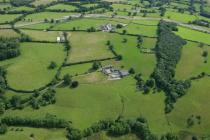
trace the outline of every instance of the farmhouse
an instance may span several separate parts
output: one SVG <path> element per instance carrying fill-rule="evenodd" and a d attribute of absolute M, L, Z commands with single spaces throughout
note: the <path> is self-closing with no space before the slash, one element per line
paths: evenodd
<path fill-rule="evenodd" d="M 116 69 L 111 65 L 107 65 L 109 66 L 102 67 L 101 71 L 103 71 L 101 72 L 109 76 L 110 78 L 110 80 L 118 80 L 130 74 L 129 73 L 129 72 L 125 70 L 122 70 Z"/>
<path fill-rule="evenodd" d="M 109 32 L 114 30 L 115 28 L 115 26 L 111 24 L 106 24 L 101 26 L 101 30 L 104 32 Z"/>

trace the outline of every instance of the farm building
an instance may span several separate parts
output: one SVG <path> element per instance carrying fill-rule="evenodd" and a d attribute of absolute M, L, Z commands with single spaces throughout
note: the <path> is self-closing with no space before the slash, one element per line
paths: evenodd
<path fill-rule="evenodd" d="M 129 73 L 129 72 L 125 70 L 122 70 L 116 69 L 111 65 L 107 65 L 109 66 L 102 67 L 101 71 L 103 71 L 101 72 L 109 76 L 111 80 L 118 80 L 130 74 Z"/>
<path fill-rule="evenodd" d="M 111 24 L 106 24 L 101 26 L 101 30 L 104 32 L 109 32 L 114 30 L 115 28 L 115 26 Z"/>
<path fill-rule="evenodd" d="M 57 43 L 65 42 L 65 40 L 64 36 L 58 36 L 56 40 L 57 40 Z"/>

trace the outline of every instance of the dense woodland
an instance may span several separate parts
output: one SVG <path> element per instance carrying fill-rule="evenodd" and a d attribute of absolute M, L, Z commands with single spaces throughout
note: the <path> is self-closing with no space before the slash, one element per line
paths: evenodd
<path fill-rule="evenodd" d="M 167 114 L 169 112 L 171 111 L 173 107 L 173 103 L 175 103 L 177 99 L 185 94 L 187 89 L 189 88 L 191 84 L 189 80 L 185 81 L 178 81 L 174 79 L 175 73 L 175 69 L 177 64 L 180 59 L 181 55 L 182 46 L 186 44 L 186 41 L 181 38 L 173 33 L 172 31 L 176 31 L 177 29 L 175 24 L 168 23 L 163 21 L 162 20 L 159 24 L 158 31 L 158 42 L 156 46 L 156 51 L 157 63 L 156 67 L 152 76 L 155 79 L 157 87 L 165 91 L 166 95 L 166 106 L 165 110 Z"/>
<path fill-rule="evenodd" d="M 3 60 L 16 57 L 19 55 L 20 55 L 19 44 L 18 40 L 14 38 L 0 38 L 0 60 Z"/>

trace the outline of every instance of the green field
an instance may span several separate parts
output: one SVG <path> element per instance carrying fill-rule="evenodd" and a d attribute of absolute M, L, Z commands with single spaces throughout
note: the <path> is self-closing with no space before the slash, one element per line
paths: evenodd
<path fill-rule="evenodd" d="M 90 4 L 83 4 L 82 7 L 84 7 L 88 8 L 97 6 L 99 4 L 92 3 L 88 3 Z"/>
<path fill-rule="evenodd" d="M 131 23 L 129 24 L 123 28 L 117 30 L 117 32 L 118 32 L 122 33 L 124 29 L 125 30 L 126 30 L 128 34 L 142 35 L 152 37 L 156 37 L 157 26 L 149 26 L 136 23 Z"/>
<path fill-rule="evenodd" d="M 21 6 L 16 8 L 11 8 L 10 12 L 11 11 L 33 11 L 35 9 L 30 7 L 25 6 Z"/>
<path fill-rule="evenodd" d="M 58 5 L 54 5 L 47 8 L 47 9 L 52 10 L 62 10 L 69 11 L 73 11 L 77 9 L 77 7 L 71 5 L 61 4 L 56 4 Z"/>
<path fill-rule="evenodd" d="M 20 28 L 24 28 L 33 29 L 45 30 L 54 25 L 55 24 L 49 23 L 40 23 L 36 24 L 31 24 L 20 27 Z M 18 23 L 20 24 L 16 24 L 16 25 L 20 25 L 23 23 Z"/>
<path fill-rule="evenodd" d="M 112 4 L 113 9 L 116 10 L 123 11 L 127 11 L 131 10 L 132 6 L 133 5 L 119 4 Z"/>
<path fill-rule="evenodd" d="M 10 29 L 0 29 L 0 37 L 20 37 L 19 34 L 17 34 L 14 30 Z"/>
<path fill-rule="evenodd" d="M 19 14 L 8 14 L 10 15 L 7 14 L 3 15 L 2 13 L 0 16 L 0 23 L 10 22 L 14 20 L 16 18 L 22 15 Z"/>
<path fill-rule="evenodd" d="M 48 129 L 36 128 L 20 127 L 9 127 L 8 133 L 4 135 L 0 135 L 0 139 L 3 140 L 27 140 L 31 139 L 46 140 L 68 140 L 65 137 L 65 130 L 59 129 Z M 34 134 L 34 138 L 29 137 L 31 136 L 29 135 Z M 16 129 L 19 129 L 19 131 L 16 131 Z M 23 129 L 23 131 L 20 131 L 20 129 Z"/>
<path fill-rule="evenodd" d="M 209 100 L 209 94 L 210 86 L 208 85 L 210 81 L 210 78 L 208 77 L 205 78 L 197 81 L 193 81 L 192 86 L 189 90 L 187 94 L 176 103 L 175 108 L 167 117 L 172 124 L 174 125 L 173 131 L 177 132 L 181 129 L 184 129 L 189 131 L 195 134 L 200 135 L 204 135 L 204 136 L 209 134 L 210 129 L 209 124 L 210 126 L 210 120 L 209 115 L 210 117 L 210 112 L 208 108 L 210 107 Z M 201 123 L 200 125 L 196 123 L 195 125 L 189 128 L 187 128 L 187 122 L 186 124 L 187 119 L 192 115 L 195 115 L 193 116 L 200 115 L 201 117 Z"/>
<path fill-rule="evenodd" d="M 91 60 L 113 57 L 113 55 L 110 50 L 109 52 L 107 45 L 106 47 L 106 41 L 110 38 L 106 35 L 108 34 L 99 33 L 95 33 L 77 32 L 71 32 L 70 35 L 70 40 L 72 48 L 69 55 L 68 62 L 73 63 L 73 62 L 77 62 Z"/>
<path fill-rule="evenodd" d="M 210 61 L 209 57 L 208 56 L 207 63 L 204 63 L 205 60 L 202 55 L 205 50 L 209 52 L 210 52 L 210 47 L 208 46 L 204 46 L 203 48 L 197 47 L 200 45 L 197 43 L 187 42 L 189 43 L 185 46 L 184 47 L 182 51 L 182 56 L 180 61 L 178 65 L 177 66 L 176 73 L 176 77 L 179 79 L 185 79 L 189 78 L 193 76 L 196 76 L 203 72 L 210 73 L 209 65 Z"/>
<path fill-rule="evenodd" d="M 46 67 L 48 67 L 51 61 L 52 61 L 56 62 L 58 66 L 63 62 L 64 56 L 63 46 L 59 44 L 37 43 L 22 43 L 21 46 L 21 55 L 18 57 L 13 59 L 2 61 L 0 63 L 1 66 L 5 66 L 7 70 L 7 76 L 8 84 L 12 87 L 16 89 L 30 90 L 35 89 L 41 87 L 50 82 L 56 73 L 57 68 L 53 70 L 50 70 Z"/>
<path fill-rule="evenodd" d="M 61 73 L 61 77 L 62 77 L 66 74 L 68 74 L 74 76 L 84 74 L 88 72 L 92 67 L 92 63 L 85 63 L 87 64 L 76 65 L 65 67 L 62 69 Z"/>
<path fill-rule="evenodd" d="M 62 32 L 54 31 L 46 31 L 48 32 L 44 31 L 28 30 L 20 30 L 25 34 L 30 36 L 28 37 L 31 37 L 33 41 L 50 41 L 54 42 L 58 41 L 56 40 L 58 36 L 62 35 Z"/>
<path fill-rule="evenodd" d="M 210 38 L 210 34 L 205 33 L 198 31 L 190 29 L 183 27 L 178 27 L 178 32 L 175 32 L 175 33 L 185 39 L 191 40 L 199 42 L 205 43 L 210 45 L 210 40 L 206 38 Z"/>
<path fill-rule="evenodd" d="M 26 21 L 21 21 L 16 24 L 20 24 L 29 23 L 38 22 L 42 22 L 46 19 L 50 20 L 52 19 L 56 20 L 57 19 L 63 18 L 64 16 L 68 16 L 72 14 L 73 13 L 63 12 L 65 13 L 59 12 L 61 13 L 51 12 L 41 12 L 39 13 L 31 14 L 29 15 L 24 18 L 25 20 Z"/>
<path fill-rule="evenodd" d="M 52 2 L 57 1 L 55 0 L 36 0 L 32 3 L 34 6 L 45 5 L 46 5 Z"/>
<path fill-rule="evenodd" d="M 117 19 L 116 22 L 114 19 L 114 21 L 107 19 L 100 19 L 88 18 L 84 18 L 82 19 L 78 19 L 66 22 L 56 25 L 53 29 L 56 30 L 72 30 L 75 26 L 76 30 L 85 30 L 91 27 L 95 27 L 96 29 L 100 29 L 100 26 L 105 24 L 110 23 L 115 24 L 120 23 L 120 19 L 118 23 Z"/>

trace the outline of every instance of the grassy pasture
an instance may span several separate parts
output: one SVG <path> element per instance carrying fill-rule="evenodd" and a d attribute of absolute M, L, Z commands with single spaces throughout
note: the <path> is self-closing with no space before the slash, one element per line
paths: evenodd
<path fill-rule="evenodd" d="M 51 23 L 39 23 L 37 24 L 27 25 L 20 27 L 24 29 L 25 28 L 34 29 L 38 29 L 43 30 L 47 29 L 51 26 L 53 26 L 53 24 Z M 22 24 L 21 22 L 19 25 Z M 18 25 L 17 23 L 16 25 Z"/>
<path fill-rule="evenodd" d="M 106 136 L 108 135 L 104 132 L 100 132 L 102 133 L 93 134 L 95 135 L 86 138 L 83 140 L 139 140 L 139 139 L 136 135 L 132 134 L 130 134 L 123 136 L 118 137 L 114 137 Z"/>
<path fill-rule="evenodd" d="M 34 6 L 45 5 L 46 5 L 52 2 L 57 1 L 55 0 L 36 0 L 32 3 Z"/>
<path fill-rule="evenodd" d="M 143 24 L 141 25 L 146 25 L 151 26 L 149 25 L 153 26 L 157 26 L 159 22 L 159 20 L 133 20 L 132 23 Z"/>
<path fill-rule="evenodd" d="M 165 15 L 165 17 L 170 19 L 173 20 L 184 22 L 185 23 L 189 23 L 187 22 L 195 20 L 198 18 L 194 15 L 192 15 L 185 13 L 180 13 L 172 11 L 170 11 L 168 10 Z"/>
<path fill-rule="evenodd" d="M 70 40 L 72 47 L 68 60 L 68 62 L 72 62 L 70 63 L 77 62 L 91 60 L 103 58 L 113 57 L 113 55 L 110 50 L 109 52 L 107 45 L 106 47 L 106 42 L 108 39 L 107 35 L 102 33 L 96 33 L 78 32 L 71 32 L 70 35 Z"/>
<path fill-rule="evenodd" d="M 198 31 L 183 27 L 178 27 L 179 31 L 178 29 L 178 32 L 175 32 L 175 33 L 185 39 L 196 41 L 205 43 L 210 45 L 210 40 L 207 38 L 210 38 L 210 34 L 205 33 Z"/>
<path fill-rule="evenodd" d="M 72 5 L 61 4 L 58 4 L 51 6 L 46 9 L 53 10 L 60 10 L 73 11 L 77 9 L 78 8 Z"/>
<path fill-rule="evenodd" d="M 87 64 L 76 65 L 64 67 L 61 72 L 61 77 L 62 77 L 66 74 L 73 75 L 71 76 L 83 74 L 89 71 L 92 67 L 92 63 L 85 63 Z"/>
<path fill-rule="evenodd" d="M 82 7 L 90 8 L 93 7 L 97 6 L 99 4 L 94 3 L 91 3 L 87 4 L 83 4 Z"/>
<path fill-rule="evenodd" d="M 99 28 L 102 25 L 109 23 L 115 24 L 119 23 L 117 21 L 113 21 L 108 19 L 100 19 L 88 18 L 84 18 L 82 19 L 78 19 L 66 22 L 56 25 L 53 29 L 56 30 L 72 30 L 74 26 L 77 30 L 85 30 L 91 27 Z"/>
<path fill-rule="evenodd" d="M 30 19 L 31 20 L 33 21 L 31 22 L 44 21 L 44 19 L 49 19 L 47 20 L 56 19 L 62 18 L 62 17 L 71 15 L 73 13 L 63 12 L 65 13 L 59 12 L 60 13 L 56 12 L 41 12 L 39 13 L 31 14 L 25 17 L 25 21 L 27 24 L 28 22 L 27 23 L 26 21 Z M 23 22 L 22 20 L 21 22 Z"/>
<path fill-rule="evenodd" d="M 67 140 L 67 138 L 65 136 L 65 130 L 61 129 L 47 129 L 37 128 L 21 127 L 10 127 L 9 126 L 8 131 L 5 135 L 0 135 L 0 139 L 3 140 L 28 140 L 32 139 L 30 136 L 32 134 L 34 134 L 34 138 L 33 139 L 41 140 Z M 17 129 L 23 129 L 23 131 L 14 131 Z"/>
<path fill-rule="evenodd" d="M 140 53 L 140 50 L 136 47 L 137 43 L 136 45 L 137 40 L 136 37 L 127 36 L 121 35 L 111 35 L 110 37 L 110 41 L 114 43 L 112 43 L 114 47 L 114 48 L 117 53 L 122 55 L 123 58 L 122 61 L 119 61 L 120 65 L 124 67 L 124 69 L 128 69 L 133 68 L 135 69 L 136 73 L 142 73 L 142 75 L 146 78 L 148 78 L 153 71 L 155 66 L 156 60 L 154 55 L 152 54 L 146 54 Z M 144 41 L 143 46 L 149 47 L 150 46 L 154 46 L 155 41 L 153 40 L 150 41 L 144 38 Z M 122 42 L 125 37 L 127 40 L 126 44 Z"/>
<path fill-rule="evenodd" d="M 72 121 L 74 126 L 81 129 L 85 128 L 89 126 L 93 123 L 99 120 L 108 119 L 116 119 L 120 113 L 127 118 L 135 118 L 141 115 L 146 117 L 149 122 L 152 132 L 156 133 L 161 134 L 168 131 L 168 126 L 164 114 L 163 110 L 164 106 L 164 94 L 154 94 L 144 95 L 135 91 L 135 81 L 132 77 L 128 77 L 121 80 L 115 81 L 100 80 L 100 74 L 101 73 L 95 73 L 96 75 L 91 78 L 91 75 L 85 75 L 85 79 L 78 76 L 78 80 L 80 84 L 79 88 L 73 89 L 65 88 L 61 88 L 57 89 L 56 100 L 58 101 L 53 105 L 41 108 L 38 110 L 34 110 L 30 108 L 26 108 L 21 111 L 19 110 L 10 110 L 4 115 L 10 115 L 15 114 L 19 116 L 30 116 L 31 118 L 41 116 L 46 112 L 57 115 L 59 117 Z M 99 78 L 99 79 L 92 83 L 93 78 Z M 86 83 L 87 79 L 91 81 L 90 83 Z M 154 105 L 151 108 L 151 102 Z M 124 104 L 124 109 L 122 108 L 122 104 Z"/>
<path fill-rule="evenodd" d="M 11 8 L 11 5 L 7 3 L 3 4 L 1 2 L 0 6 L 0 10 L 3 10 L 6 9 L 4 10 L 9 9 Z"/>
<path fill-rule="evenodd" d="M 63 33 L 62 32 L 54 31 L 46 31 L 48 32 L 43 31 L 29 30 L 21 30 L 22 32 L 28 35 L 33 39 L 31 40 L 38 41 L 50 41 L 54 42 L 58 41 L 56 40 L 58 36 L 59 36 Z"/>
<path fill-rule="evenodd" d="M 157 26 L 151 26 L 143 25 L 136 23 L 131 23 L 129 24 L 123 28 L 116 30 L 121 33 L 122 33 L 123 30 L 126 30 L 128 34 L 144 35 L 145 36 L 154 37 L 158 36 L 156 34 Z"/>
<path fill-rule="evenodd" d="M 210 113 L 209 109 L 210 105 L 209 102 L 210 94 L 209 96 L 210 85 L 209 87 L 210 78 L 208 77 L 195 81 L 192 82 L 192 86 L 187 93 L 187 95 L 186 95 L 180 99 L 178 101 L 175 105 L 175 108 L 167 117 L 169 120 L 174 126 L 173 130 L 174 132 L 180 130 L 180 129 L 184 130 L 184 129 L 189 132 L 199 135 L 208 135 L 210 130 L 210 126 L 209 128 L 210 122 L 210 117 L 209 119 Z M 186 124 L 187 119 L 192 115 L 196 116 L 199 115 L 201 116 L 201 123 L 200 125 L 196 123 L 195 124 L 195 125 L 189 128 L 187 128 L 187 122 Z"/>
<path fill-rule="evenodd" d="M 13 8 L 9 11 L 33 11 L 35 9 L 30 7 L 25 6 L 21 6 L 19 7 Z"/>
<path fill-rule="evenodd" d="M 16 18 L 20 16 L 22 14 L 4 14 L 6 15 L 1 14 L 0 17 L 0 23 L 10 22 L 14 20 Z"/>
<path fill-rule="evenodd" d="M 53 61 L 59 66 L 63 62 L 64 56 L 64 50 L 63 46 L 59 44 L 41 43 L 22 43 L 21 46 L 21 54 L 20 56 L 16 58 L 3 61 L 0 62 L 0 66 L 5 66 L 7 70 L 7 79 L 10 86 L 17 89 L 30 90 L 43 86 L 52 80 L 52 79 L 56 73 L 56 71 L 58 67 L 52 70 L 50 70 L 47 68 L 52 60 Z"/>
<path fill-rule="evenodd" d="M 14 30 L 10 29 L 0 29 L 0 37 L 13 37 L 17 38 L 20 37 L 19 34 L 17 34 Z"/>
<path fill-rule="evenodd" d="M 113 4 L 110 6 L 112 6 L 114 10 L 124 11 L 125 10 L 129 10 L 127 11 L 131 10 L 132 6 L 133 5 L 121 4 Z"/>
<path fill-rule="evenodd" d="M 198 47 L 199 45 L 198 43 L 188 42 L 188 44 L 187 45 L 183 47 L 181 60 L 180 61 L 177 66 L 176 71 L 176 77 L 179 79 L 185 79 L 189 78 L 193 76 L 196 76 L 202 72 L 210 73 L 209 65 L 210 61 L 209 56 L 207 63 L 204 63 L 204 58 L 202 55 L 204 51 L 205 50 L 209 52 L 210 52 L 210 48 L 209 46 L 205 46 L 202 48 Z"/>

